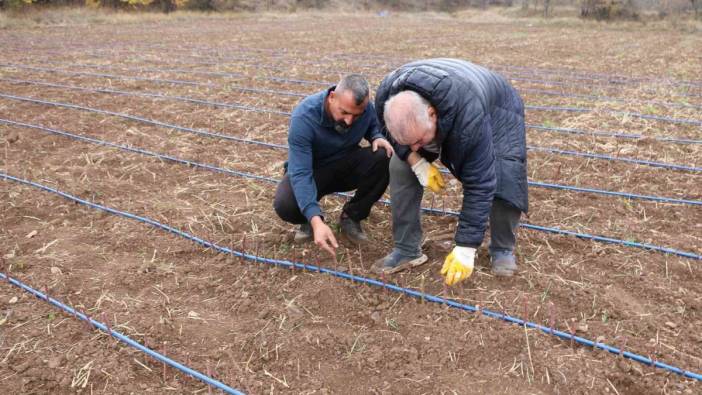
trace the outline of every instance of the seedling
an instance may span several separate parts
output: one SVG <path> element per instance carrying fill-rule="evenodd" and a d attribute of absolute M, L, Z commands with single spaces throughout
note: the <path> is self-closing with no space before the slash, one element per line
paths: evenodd
<path fill-rule="evenodd" d="M 397 331 L 398 329 L 399 331 L 399 325 L 396 320 L 395 320 L 391 318 L 386 318 L 386 325 L 390 328 Z"/>

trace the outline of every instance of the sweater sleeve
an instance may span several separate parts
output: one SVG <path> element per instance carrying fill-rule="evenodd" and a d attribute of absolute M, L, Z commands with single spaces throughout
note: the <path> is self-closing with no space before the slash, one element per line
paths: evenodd
<path fill-rule="evenodd" d="M 364 137 L 369 143 L 378 138 L 385 138 L 384 134 L 381 132 L 379 123 L 374 103 L 368 103 L 367 111 L 369 112 L 368 116 L 370 117 L 369 122 L 368 128 L 364 136 Z"/>
<path fill-rule="evenodd" d="M 309 220 L 316 215 L 323 216 L 321 208 L 317 201 L 317 192 L 316 184 L 313 177 L 313 151 L 312 147 L 314 138 L 313 128 L 309 125 L 303 117 L 297 116 L 293 116 L 291 120 L 288 138 L 289 149 L 288 168 L 288 173 L 293 191 L 299 208 L 302 214 Z"/>

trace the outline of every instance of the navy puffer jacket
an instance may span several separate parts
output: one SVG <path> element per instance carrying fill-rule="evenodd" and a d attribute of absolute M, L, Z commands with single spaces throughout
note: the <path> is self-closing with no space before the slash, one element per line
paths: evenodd
<path fill-rule="evenodd" d="M 406 64 L 384 78 L 376 93 L 376 109 L 382 130 L 393 144 L 399 158 L 405 160 L 410 152 L 409 147 L 398 145 L 387 132 L 383 116 L 385 102 L 393 95 L 404 90 L 415 91 L 428 100 L 437 111 L 438 115 L 436 140 L 441 146 L 441 161 L 463 185 L 463 202 L 455 239 L 457 246 L 479 247 L 483 239 L 493 198 L 499 197 L 525 213 L 528 209 L 524 105 L 516 90 L 501 76 L 484 68 L 465 61 L 454 59 L 429 59 Z M 420 149 L 419 154 L 431 161 L 436 160 L 436 155 Z"/>

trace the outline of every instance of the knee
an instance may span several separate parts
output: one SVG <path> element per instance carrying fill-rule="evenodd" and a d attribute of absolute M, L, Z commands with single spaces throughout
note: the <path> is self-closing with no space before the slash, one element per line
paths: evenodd
<path fill-rule="evenodd" d="M 273 205 L 276 213 L 283 221 L 289 222 L 293 222 L 294 214 L 297 209 L 297 202 L 293 199 L 281 199 L 277 197 L 276 198 Z"/>
<path fill-rule="evenodd" d="M 292 223 L 299 222 L 299 217 L 300 215 L 296 200 L 288 181 L 286 184 L 287 179 L 284 179 L 277 187 L 273 204 L 274 209 L 277 215 L 284 221 Z"/>
<path fill-rule="evenodd" d="M 391 176 L 396 178 L 404 176 L 412 173 L 411 168 L 407 162 L 400 159 L 397 156 L 393 155 L 389 162 L 389 172 Z"/>
<path fill-rule="evenodd" d="M 374 162 L 376 163 L 387 164 L 390 160 L 390 159 L 385 148 L 379 148 L 374 152 L 372 152 L 372 157 Z"/>

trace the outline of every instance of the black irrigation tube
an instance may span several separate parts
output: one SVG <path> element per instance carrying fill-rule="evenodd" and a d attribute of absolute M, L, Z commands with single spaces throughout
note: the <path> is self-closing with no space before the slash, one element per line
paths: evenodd
<path fill-rule="evenodd" d="M 109 89 L 96 89 L 56 84 L 40 83 L 44 86 L 50 86 L 58 88 L 128 96 L 145 97 L 175 101 L 179 101 L 224 108 L 263 113 L 270 113 L 282 116 L 290 116 L 291 113 L 273 109 L 252 106 L 235 103 L 216 102 L 188 97 L 178 96 L 171 96 L 158 93 L 125 91 Z M 682 165 L 673 163 L 660 162 L 633 158 L 619 157 L 603 154 L 557 149 L 548 147 L 534 146 L 529 145 L 526 149 L 535 151 L 548 152 L 554 154 L 560 155 L 581 157 L 640 165 L 662 168 L 679 171 L 702 172 L 702 168 L 693 166 Z M 0 93 L 0 97 L 11 98 L 16 99 L 13 96 Z M 27 83 L 23 81 L 20 83 Z"/>
<path fill-rule="evenodd" d="M 647 104 L 673 108 L 681 108 L 702 109 L 702 105 L 666 102 L 654 100 L 644 100 L 628 99 L 610 96 L 601 96 L 586 94 L 579 94 L 530 88 L 518 88 L 520 92 L 532 93 L 542 95 L 556 96 L 570 98 L 585 99 L 591 101 L 608 101 L 624 103 Z M 72 67 L 87 69 L 98 69 L 121 70 L 142 73 L 166 73 L 189 74 L 213 76 L 227 78 L 251 78 L 251 77 L 241 73 L 220 72 L 184 69 L 175 69 L 171 68 L 165 69 L 149 67 L 134 67 L 92 64 L 71 64 Z M 268 93 L 303 97 L 309 94 L 278 90 L 272 91 L 265 90 L 259 90 L 263 93 Z M 53 62 L 46 62 L 43 64 L 64 67 L 65 63 Z M 231 87 L 234 89 L 245 91 L 258 92 L 258 89 L 250 88 L 246 90 L 239 87 Z M 327 85 L 332 83 L 322 82 L 321 84 Z M 257 80 L 266 78 L 257 76 Z M 201 84 L 205 86 L 210 86 L 210 84 Z M 187 83 L 192 81 L 183 81 Z"/>
<path fill-rule="evenodd" d="M 293 269 L 299 269 L 314 273 L 323 273 L 355 283 L 370 285 L 378 287 L 419 299 L 496 319 L 527 328 L 537 329 L 546 334 L 577 343 L 585 346 L 603 350 L 616 355 L 627 358 L 642 364 L 661 369 L 689 378 L 702 381 L 702 374 L 689 371 L 619 348 L 561 331 L 502 313 L 472 305 L 464 304 L 442 297 L 436 296 L 366 277 L 338 271 L 315 265 L 285 260 L 274 259 L 248 254 L 244 251 L 238 251 L 219 245 L 151 219 L 91 202 L 47 186 L 0 172 L 0 178 L 47 192 L 58 195 L 68 200 L 117 216 L 140 222 L 165 231 L 217 252 L 237 257 L 258 263 Z"/>
<path fill-rule="evenodd" d="M 643 82 L 648 82 L 663 83 L 674 86 L 702 87 L 702 82 L 688 81 L 672 81 L 668 79 L 640 78 L 636 78 L 629 82 L 621 80 L 621 76 L 607 76 L 606 74 L 596 73 L 591 74 L 572 72 L 566 74 L 551 70 L 547 71 L 520 66 L 500 65 L 493 66 L 495 70 L 506 70 L 506 72 L 518 73 L 523 76 L 525 71 L 530 73 L 526 76 L 543 75 L 564 79 L 571 82 L 548 80 L 536 80 L 528 78 L 510 77 L 510 79 L 517 81 L 524 81 L 549 85 L 572 86 L 581 86 L 583 80 L 593 81 L 598 85 L 608 86 L 615 85 L 639 85 Z M 245 57 L 235 57 L 221 56 L 221 50 L 216 51 L 217 57 L 199 54 L 194 54 L 190 51 L 183 51 L 187 57 L 199 59 L 211 59 L 211 62 L 202 62 L 209 64 L 221 64 L 223 60 L 231 62 L 236 62 L 250 60 Z M 122 49 L 122 53 L 138 54 L 142 57 L 144 53 L 143 49 L 138 51 L 130 47 L 128 50 Z M 379 67 L 388 67 L 388 65 L 382 65 L 358 64 L 355 66 L 376 69 Z M 243 52 L 263 52 L 257 48 L 241 48 L 236 51 Z M 94 57 L 98 53 L 108 51 L 101 48 L 91 48 L 90 52 Z M 319 61 L 304 61 L 301 63 L 317 66 L 325 66 Z M 285 56 L 294 52 L 286 51 L 283 53 L 277 52 L 268 50 L 277 56 Z M 255 66 L 282 69 L 281 65 L 277 67 L 266 64 L 259 64 Z M 398 61 L 398 57 L 390 58 L 399 64 L 405 64 L 407 60 Z M 334 57 L 336 59 L 351 56 L 347 54 L 341 54 Z M 702 97 L 702 95 L 694 95 L 677 93 L 680 95 L 687 96 Z M 281 63 L 290 64 L 289 60 L 278 59 Z M 64 53 L 59 51 L 47 51 L 53 53 L 64 55 Z M 110 49 L 109 53 L 115 53 L 115 49 Z M 166 48 L 171 52 L 174 48 Z M 373 57 L 380 58 L 377 54 Z M 599 78 L 604 75 L 606 78 Z M 365 57 L 369 54 L 363 54 Z M 632 80 L 629 76 L 628 79 Z"/>
<path fill-rule="evenodd" d="M 172 367 L 211 386 L 221 390 L 228 394 L 239 395 L 243 393 L 213 378 L 199 372 L 149 348 L 121 333 L 108 325 L 93 318 L 73 307 L 68 306 L 57 299 L 39 291 L 22 282 L 15 278 L 9 276 L 9 273 L 0 273 L 0 279 L 4 280 L 10 284 L 17 287 L 34 296 L 38 299 L 44 301 L 53 306 L 58 308 L 74 318 L 87 322 L 90 326 L 96 328 L 123 343 L 142 352 L 156 360 Z M 35 184 L 28 181 L 15 178 L 6 174 L 0 173 L 0 177 L 6 180 L 10 180 L 27 185 L 37 187 L 41 184 Z M 66 198 L 77 199 L 73 196 L 53 190 L 50 191 L 56 193 Z M 40 188 L 48 191 L 47 187 L 41 186 Z"/>
<path fill-rule="evenodd" d="M 532 78 L 524 78 L 525 75 L 523 71 L 513 71 L 509 69 L 510 66 L 499 65 L 493 68 L 497 70 L 506 70 L 506 72 L 516 74 L 516 76 L 506 76 L 510 79 L 518 81 L 520 80 L 547 85 L 574 86 L 581 86 L 583 80 L 589 80 L 600 86 L 610 87 L 613 85 L 620 85 L 640 86 L 642 81 L 630 83 L 623 83 L 620 81 L 602 81 L 598 79 L 587 76 L 583 77 L 572 78 L 560 75 L 560 80 L 536 80 Z M 191 53 L 186 51 L 186 57 L 200 59 L 204 59 L 211 60 L 207 64 L 221 64 L 223 60 L 228 63 L 236 63 L 250 59 L 238 57 L 221 56 L 218 52 L 216 57 L 211 56 Z M 319 61 L 296 61 L 295 64 L 306 64 L 312 66 L 326 67 L 328 72 L 347 73 L 347 70 L 329 70 L 326 64 Z M 395 66 L 389 65 L 362 65 L 356 64 L 357 67 L 376 69 L 380 67 L 390 67 L 391 70 L 411 60 L 405 60 L 397 63 Z M 285 66 L 276 66 L 268 64 L 256 63 L 251 67 L 260 67 L 275 70 L 285 69 Z M 560 74 L 538 73 L 526 74 L 526 77 L 537 75 L 544 75 L 552 77 Z M 660 81 L 673 86 L 688 86 L 687 81 L 681 84 L 671 83 L 668 81 Z M 124 52 L 143 56 L 143 51 L 128 50 Z M 702 97 L 702 95 L 692 94 L 687 94 L 676 92 L 677 95 L 685 96 Z M 278 59 L 279 63 L 290 64 L 291 60 L 286 60 Z M 96 55 L 97 50 L 93 49 L 90 55 L 97 56 L 101 55 Z M 160 54 L 149 53 L 148 55 L 159 57 Z M 377 76 L 384 76 L 381 74 L 374 74 Z"/>
<path fill-rule="evenodd" d="M 614 115 L 624 116 L 649 120 L 678 124 L 682 124 L 698 126 L 702 126 L 702 121 L 693 119 L 668 117 L 625 111 L 606 109 L 601 109 L 577 107 L 549 106 L 525 105 L 525 109 L 529 110 L 544 111 L 566 112 L 587 113 L 602 111 Z"/>
<path fill-rule="evenodd" d="M 580 85 L 584 81 L 590 81 L 598 85 L 622 85 L 639 86 L 643 83 L 660 83 L 676 87 L 695 88 L 702 87 L 702 82 L 688 81 L 679 81 L 667 79 L 647 78 L 636 78 L 616 76 L 603 76 L 597 73 L 564 73 L 551 70 L 543 70 L 519 66 L 505 65 L 491 65 L 487 66 L 505 73 L 512 73 L 518 76 L 539 76 L 556 77 L 558 81 L 548 80 L 542 82 L 568 82 L 568 85 Z M 233 57 L 229 54 L 222 55 L 221 50 L 216 50 L 214 57 L 212 54 L 194 53 L 192 51 L 180 50 L 181 56 L 199 59 L 207 59 L 219 63 L 223 61 L 230 63 L 251 60 L 246 57 Z M 355 67 L 370 69 L 377 69 L 381 67 L 387 67 L 394 68 L 413 60 L 403 59 L 391 56 L 381 64 L 354 64 Z M 284 51 L 273 54 L 280 57 L 276 61 L 285 64 L 290 64 L 291 60 L 280 58 L 292 54 L 299 54 L 299 52 Z M 137 49 L 122 47 L 119 51 L 123 53 L 143 55 L 145 51 L 141 48 Z M 312 61 L 296 61 L 297 64 L 304 64 L 312 66 L 327 66 L 323 63 L 326 59 Z M 108 51 L 101 48 L 93 48 L 88 51 L 94 56 L 98 53 Z M 349 54 L 337 54 L 331 59 L 350 58 Z M 255 52 L 258 48 L 237 49 L 238 52 Z M 359 54 L 355 56 L 361 56 L 379 59 L 377 54 Z M 265 67 L 280 69 L 284 66 L 275 66 L 266 64 Z M 160 56 L 160 53 L 146 53 L 152 56 Z M 116 53 L 115 49 L 110 49 L 109 53 Z M 334 72 L 347 72 L 343 70 L 334 70 Z M 173 51 L 173 47 L 166 50 Z M 390 59 L 392 64 L 387 64 Z M 85 49 L 81 53 L 86 53 Z"/>
<path fill-rule="evenodd" d="M 518 91 L 522 92 L 553 96 L 582 99 L 593 101 L 608 101 L 624 103 L 649 104 L 666 107 L 702 109 L 702 105 L 664 102 L 653 100 L 633 100 L 610 96 L 604 96 L 585 94 L 579 94 L 563 92 L 543 90 L 544 89 L 526 88 L 518 88 Z"/>
<path fill-rule="evenodd" d="M 28 66 L 21 66 L 9 64 L 0 64 L 0 67 L 36 70 L 42 72 L 72 75 L 82 75 L 103 78 L 129 80 L 140 80 L 157 83 L 180 85 L 201 86 L 212 88 L 221 87 L 214 84 L 187 80 L 155 79 L 100 73 L 78 72 L 47 68 Z M 609 131 L 588 131 L 570 128 L 554 127 L 543 125 L 526 124 L 527 128 L 537 130 L 543 130 L 565 134 L 591 135 L 595 136 L 632 139 L 643 139 L 644 135 Z M 297 97 L 304 97 L 308 94 L 283 90 L 255 88 L 232 85 L 223 85 L 229 89 L 247 92 Z M 102 91 L 96 88 L 89 88 L 37 81 L 7 78 L 0 78 L 0 80 L 12 83 L 49 86 L 66 89 L 96 91 Z M 702 140 L 668 137 L 652 137 L 657 141 L 682 144 L 702 144 Z M 190 71 L 178 69 L 178 72 L 189 73 L 200 73 L 222 77 L 240 78 L 239 74 L 228 73 L 224 72 Z M 267 79 L 283 82 L 300 83 L 306 80 L 295 80 L 273 77 Z M 325 82 L 318 84 L 327 86 L 332 83 Z M 104 93 L 110 93 L 109 89 Z M 165 72 L 170 70 L 159 70 Z"/>
<path fill-rule="evenodd" d="M 648 137 L 641 134 L 632 133 L 616 132 L 604 130 L 598 130 L 590 131 L 572 128 L 556 127 L 541 125 L 526 124 L 526 127 L 533 130 L 555 132 L 563 134 L 569 134 L 590 136 L 597 137 L 607 137 L 640 140 L 650 138 L 657 141 L 679 144 L 702 144 L 702 140 L 691 139 L 670 137 L 662 137 L 660 136 Z"/>
<path fill-rule="evenodd" d="M 544 111 L 583 112 L 589 112 L 602 111 L 610 114 L 677 124 L 686 124 L 702 126 L 702 121 L 691 119 L 669 117 L 626 111 L 603 109 L 571 107 L 526 105 L 525 108 L 529 110 Z M 62 69 L 40 67 L 14 64 L 2 63 L 0 67 L 22 69 L 34 70 L 51 73 L 57 73 L 69 75 L 80 75 L 105 78 L 143 80 L 150 80 L 146 77 L 139 77 L 87 72 L 80 72 Z M 327 86 L 331 84 L 330 82 L 293 79 L 285 78 L 278 76 L 271 76 L 263 78 L 275 81 L 296 83 L 307 82 L 312 82 L 321 85 Z M 193 81 L 171 80 L 166 80 L 152 79 L 156 82 L 163 82 L 196 85 L 212 86 L 212 84 L 197 83 Z M 108 66 L 90 66 L 88 67 L 114 69 L 114 67 Z M 228 77 L 242 78 L 243 74 L 235 73 Z M 294 95 L 297 92 L 289 92 L 281 91 L 281 94 Z M 560 95 L 557 91 L 551 94 Z M 262 67 L 266 65 L 256 65 Z M 167 70 L 162 70 L 162 72 L 167 72 Z M 180 74 L 184 71 L 178 71 Z M 254 77 L 259 79 L 263 77 Z M 220 73 L 220 76 L 225 76 Z"/>
<path fill-rule="evenodd" d="M 633 77 L 628 75 L 600 73 L 567 69 L 555 69 L 498 64 L 488 66 L 494 69 L 501 69 L 505 70 L 530 73 L 532 75 L 563 76 L 567 78 L 572 77 L 577 80 L 602 80 L 610 84 L 640 84 L 646 82 L 659 83 L 680 86 L 702 87 L 702 81 L 694 80 L 681 80 L 651 77 Z M 280 58 L 291 55 L 307 57 L 309 52 L 260 48 L 253 47 L 236 47 L 216 48 L 209 46 L 192 47 L 191 45 L 187 48 L 207 51 L 207 53 L 180 50 L 191 57 L 236 60 L 250 60 L 247 56 L 231 57 L 231 52 L 246 53 L 265 53 L 271 56 Z M 302 64 L 321 65 L 320 62 L 335 60 L 340 58 L 353 59 L 360 57 L 375 59 L 377 63 L 355 63 L 356 67 L 373 68 L 404 64 L 413 60 L 391 54 L 372 54 L 364 53 L 360 54 L 338 53 L 330 56 L 313 61 L 304 61 Z M 139 47 L 132 45 L 126 46 L 122 41 L 112 43 L 122 44 L 119 50 L 123 53 L 144 54 L 144 48 L 164 50 L 171 52 L 174 48 L 163 45 L 152 45 L 140 43 Z M 85 45 L 74 42 L 64 46 L 65 49 L 83 48 L 79 52 L 84 53 L 89 52 L 93 54 L 103 52 L 115 53 L 117 49 L 114 45 L 109 45 L 110 49 Z M 54 47 L 35 48 L 32 50 L 63 55 L 67 53 L 61 51 L 47 50 Z M 15 47 L 11 50 L 20 51 L 26 51 L 25 47 L 19 48 Z M 222 57 L 223 49 L 228 56 Z M 220 58 L 213 57 L 213 53 Z"/>
<path fill-rule="evenodd" d="M 118 117 L 133 121 L 195 134 L 206 137 L 222 139 L 241 143 L 264 146 L 270 148 L 288 150 L 288 145 L 271 143 L 255 140 L 234 137 L 226 134 L 211 132 L 206 130 L 190 128 L 148 119 L 127 114 L 114 112 L 64 103 L 45 101 L 31 98 L 6 95 L 0 93 L 0 98 L 5 98 L 29 102 L 33 103 L 74 109 L 106 115 Z M 651 195 L 644 195 L 580 187 L 530 181 L 527 181 L 529 185 L 537 187 L 566 190 L 577 192 L 599 194 L 624 198 L 654 201 L 665 203 L 683 204 L 690 205 L 701 205 L 702 201 L 662 197 Z"/>
<path fill-rule="evenodd" d="M 269 177 L 213 166 L 158 153 L 134 147 L 118 144 L 97 139 L 78 135 L 64 131 L 46 127 L 8 120 L 0 119 L 0 123 L 38 130 L 98 145 L 104 146 L 172 162 L 220 173 L 274 183 L 278 183 L 280 180 Z M 520 227 L 550 233 L 568 235 L 604 243 L 615 244 L 665 253 L 692 259 L 702 260 L 702 255 L 655 245 L 628 241 L 607 237 L 588 234 L 537 225 L 520 223 Z M 441 215 L 458 217 L 460 213 L 444 209 L 422 208 L 424 212 Z M 390 201 L 381 199 L 380 204 L 390 205 Z"/>

